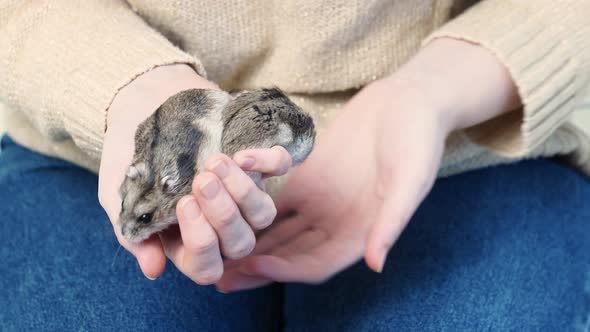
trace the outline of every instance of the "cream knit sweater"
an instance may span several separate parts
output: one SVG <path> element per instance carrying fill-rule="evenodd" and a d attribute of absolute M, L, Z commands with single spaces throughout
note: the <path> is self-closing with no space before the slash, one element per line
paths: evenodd
<path fill-rule="evenodd" d="M 189 63 L 197 72 L 227 89 L 251 89 L 278 85 L 314 117 L 320 130 L 359 88 L 394 71 L 431 38 L 446 36 L 465 39 L 480 44 L 494 52 L 509 70 L 518 87 L 524 106 L 522 112 L 512 112 L 470 129 L 451 135 L 440 172 L 442 176 L 489 165 L 538 156 L 563 155 L 590 175 L 590 142 L 569 116 L 590 94 L 590 0 L 534 0 L 485 0 L 481 1 L 453 0 L 308 0 L 219 0 L 215 1 L 105 0 L 29 0 L 0 0 L 0 98 L 11 110 L 5 114 L 9 134 L 18 142 L 43 153 L 61 157 L 97 172 L 101 154 L 106 111 L 117 92 L 137 76 L 157 66 L 175 63 Z"/>

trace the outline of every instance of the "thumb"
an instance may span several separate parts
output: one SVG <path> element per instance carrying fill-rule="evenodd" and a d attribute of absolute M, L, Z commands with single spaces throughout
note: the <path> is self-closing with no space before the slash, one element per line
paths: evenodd
<path fill-rule="evenodd" d="M 166 263 L 166 256 L 161 241 L 158 236 L 154 234 L 147 239 L 139 243 L 131 243 L 121 235 L 119 228 L 113 224 L 115 234 L 119 243 L 135 257 L 139 265 L 142 272 L 148 279 L 153 280 L 160 276 L 164 271 Z"/>
<path fill-rule="evenodd" d="M 117 221 L 120 210 L 120 200 L 116 194 L 107 195 L 101 190 L 104 186 L 99 188 L 99 200 L 101 205 L 104 209 L 110 221 L 117 239 L 121 245 L 135 256 L 142 272 L 148 279 L 154 280 L 162 274 L 165 268 L 166 260 L 165 253 L 160 239 L 156 236 L 152 236 L 140 243 L 136 244 L 130 242 L 122 236 L 120 228 Z M 101 178 L 99 176 L 99 184 Z"/>
<path fill-rule="evenodd" d="M 369 267 L 376 272 L 381 272 L 383 268 L 387 255 L 391 248 L 399 237 L 420 203 L 424 198 L 430 189 L 432 185 L 418 185 L 413 181 L 410 180 L 390 186 L 389 194 L 385 196 L 378 215 L 377 221 L 372 227 L 369 232 L 365 253 L 365 259 Z"/>
<path fill-rule="evenodd" d="M 132 252 L 135 256 L 142 272 L 148 279 L 153 280 L 160 276 L 164 271 L 166 263 L 166 258 L 162 244 L 158 236 L 154 235 L 135 246 L 137 246 Z"/>
<path fill-rule="evenodd" d="M 381 272 L 383 268 L 388 252 L 399 237 L 409 218 L 405 216 L 400 207 L 395 205 L 398 204 L 393 198 L 385 202 L 379 214 L 378 221 L 370 230 L 365 251 L 365 259 L 368 266 L 376 272 Z"/>

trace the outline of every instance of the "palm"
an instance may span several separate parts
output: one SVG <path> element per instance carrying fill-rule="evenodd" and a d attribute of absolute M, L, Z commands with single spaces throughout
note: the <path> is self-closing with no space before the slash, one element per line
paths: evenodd
<path fill-rule="evenodd" d="M 254 256 L 233 264 L 217 287 L 226 290 L 252 288 L 272 281 L 289 282 L 321 282 L 360 259 L 365 251 L 368 265 L 375 270 L 380 270 L 380 259 L 399 235 L 413 212 L 431 187 L 441 157 L 445 131 L 443 125 L 432 115 L 436 113 L 426 106 L 417 105 L 412 95 L 413 104 L 405 103 L 403 96 L 392 103 L 383 85 L 374 85 L 366 88 L 348 103 L 334 123 L 319 137 L 316 147 L 307 161 L 294 172 L 277 201 L 278 214 L 288 216 L 259 238 Z"/>

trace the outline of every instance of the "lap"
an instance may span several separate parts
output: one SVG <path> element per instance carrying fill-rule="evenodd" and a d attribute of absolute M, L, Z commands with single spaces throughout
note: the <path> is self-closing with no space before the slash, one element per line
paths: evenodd
<path fill-rule="evenodd" d="M 19 146 L 4 137 L 0 154 L 0 242 L 0 276 L 0 322 L 4 331 L 43 330 L 136 330 L 262 331 L 274 330 L 281 316 L 280 291 L 276 286 L 253 291 L 227 295 L 220 294 L 212 287 L 203 287 L 195 284 L 170 266 L 159 280 L 150 281 L 143 277 L 133 257 L 118 245 L 110 224 L 97 199 L 97 179 L 95 175 L 64 161 L 39 155 Z"/>
<path fill-rule="evenodd" d="M 494 330 L 567 331 L 588 328 L 590 308 L 590 184 L 587 178 L 566 167 L 547 160 L 537 160 L 476 171 L 438 180 L 429 196 L 425 200 L 389 255 L 384 271 L 380 274 L 369 272 L 363 261 L 320 286 L 290 285 L 286 287 L 285 315 L 288 331 L 311 331 L 469 331 Z"/>
<path fill-rule="evenodd" d="M 132 256 L 118 245 L 107 217 L 98 204 L 96 176 L 66 162 L 36 154 L 4 139 L 0 160 L 0 258 L 3 263 L 0 269 L 0 320 L 5 330 L 216 330 L 274 330 L 284 315 L 287 331 L 430 330 L 569 330 L 587 323 L 590 306 L 588 284 L 590 277 L 590 185 L 588 180 L 570 169 L 549 161 L 533 161 L 481 170 L 439 180 L 393 249 L 382 274 L 371 273 L 361 262 L 321 286 L 287 285 L 285 295 L 276 287 L 228 295 L 218 294 L 213 287 L 198 287 L 170 266 L 161 278 L 153 282 L 144 278 Z"/>

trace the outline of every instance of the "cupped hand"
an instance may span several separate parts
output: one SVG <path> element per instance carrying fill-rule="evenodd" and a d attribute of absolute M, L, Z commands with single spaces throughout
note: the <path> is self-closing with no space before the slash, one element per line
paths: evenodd
<path fill-rule="evenodd" d="M 238 152 L 233 159 L 221 154 L 213 156 L 206 162 L 207 171 L 196 176 L 193 186 L 193 195 L 180 201 L 177 207 L 180 230 L 172 228 L 159 236 L 155 235 L 140 243 L 131 243 L 122 236 L 118 222 L 121 205 L 119 189 L 134 154 L 134 136 L 138 125 L 151 115 L 167 98 L 183 90 L 196 88 L 209 89 L 219 89 L 216 85 L 202 78 L 186 65 L 171 65 L 156 68 L 138 77 L 118 93 L 109 109 L 99 175 L 99 200 L 110 220 L 119 243 L 136 257 L 142 271 L 148 278 L 154 279 L 164 271 L 167 255 L 180 270 L 192 279 L 201 283 L 210 283 L 216 281 L 211 275 L 212 271 L 219 271 L 220 254 L 230 258 L 239 258 L 249 253 L 254 246 L 253 231 L 266 227 L 273 221 L 276 211 L 274 204 L 265 192 L 263 183 L 255 183 L 246 175 L 245 170 L 263 173 L 264 177 L 284 174 L 291 164 L 290 156 L 285 149 L 279 147 Z M 205 264 L 202 260 L 210 260 L 211 264 Z M 211 255 L 214 251 L 218 256 Z"/>
<path fill-rule="evenodd" d="M 187 65 L 170 65 L 155 68 L 139 76 L 119 91 L 109 108 L 107 116 L 107 129 L 104 137 L 99 176 L 98 198 L 113 226 L 114 231 L 120 244 L 135 256 L 144 275 L 152 280 L 157 277 L 165 270 L 166 258 L 161 241 L 155 235 L 140 243 L 132 243 L 122 236 L 118 220 L 121 207 L 121 199 L 119 193 L 119 188 L 123 181 L 128 168 L 131 163 L 134 151 L 134 138 L 137 127 L 157 109 L 168 98 L 180 91 L 195 88 L 219 89 L 216 85 L 197 75 L 193 69 Z"/>
<path fill-rule="evenodd" d="M 419 92 L 398 90 L 388 82 L 376 82 L 366 87 L 347 104 L 334 122 L 318 139 L 315 148 L 307 160 L 293 173 L 276 202 L 281 214 L 293 213 L 260 236 L 254 255 L 232 265 L 217 286 L 224 292 L 260 286 L 273 281 L 319 283 L 364 257 L 372 270 L 381 271 L 387 253 L 401 232 L 419 203 L 431 188 L 442 155 L 444 139 L 449 128 L 430 104 L 419 102 L 424 100 Z M 396 90 L 396 98 L 389 97 Z"/>
<path fill-rule="evenodd" d="M 227 265 L 225 274 L 217 284 L 218 289 L 226 292 L 257 287 L 273 282 L 293 282 L 320 283 L 364 257 L 369 267 L 378 272 L 383 269 L 386 256 L 421 202 L 432 187 L 442 158 L 445 139 L 451 131 L 480 123 L 520 105 L 516 88 L 507 71 L 492 53 L 476 45 L 454 39 L 442 39 L 432 42 L 397 72 L 387 78 L 368 85 L 346 104 L 332 124 L 317 139 L 315 148 L 307 160 L 293 173 L 276 202 L 280 219 L 259 238 L 253 255 Z"/>

